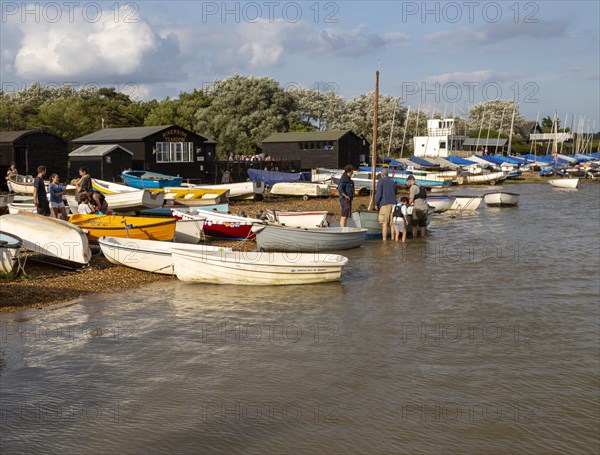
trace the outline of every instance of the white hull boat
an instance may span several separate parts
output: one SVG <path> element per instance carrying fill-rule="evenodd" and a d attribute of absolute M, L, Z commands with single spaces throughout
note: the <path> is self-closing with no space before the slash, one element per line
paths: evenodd
<path fill-rule="evenodd" d="M 382 238 L 382 226 L 379 222 L 379 211 L 357 211 L 352 213 L 352 220 L 353 224 L 360 228 L 367 229 L 366 239 Z M 431 206 L 428 211 L 427 224 L 427 228 L 433 219 L 434 210 Z M 391 229 L 388 230 L 391 236 Z M 410 232 L 409 228 L 408 232 Z"/>
<path fill-rule="evenodd" d="M 342 269 L 349 261 L 346 257 L 334 254 L 298 253 L 258 252 L 227 251 L 200 253 L 188 251 L 181 249 L 173 249 L 172 254 L 176 276 L 182 281 L 202 283 L 244 285 L 291 285 L 320 283 L 340 280 Z"/>
<path fill-rule="evenodd" d="M 547 181 L 553 186 L 559 188 L 567 188 L 574 189 L 578 187 L 580 178 L 561 178 L 559 179 L 554 179 Z"/>
<path fill-rule="evenodd" d="M 261 214 L 267 217 L 267 221 L 278 223 L 285 226 L 291 227 L 308 228 L 325 227 L 329 226 L 334 216 L 333 212 L 325 211 L 308 211 L 304 212 L 298 211 L 266 210 Z"/>
<path fill-rule="evenodd" d="M 502 181 L 506 179 L 507 173 L 503 171 L 493 172 L 469 175 L 463 175 L 456 180 L 460 184 L 495 184 Z"/>
<path fill-rule="evenodd" d="M 146 209 L 158 208 L 163 206 L 165 194 L 161 192 L 154 193 L 147 189 L 128 192 L 109 194 L 104 194 L 110 210 L 114 212 L 129 212 L 140 211 Z M 65 195 L 72 213 L 77 213 L 78 205 L 74 195 L 67 195 Z"/>
<path fill-rule="evenodd" d="M 189 244 L 197 244 L 204 241 L 204 235 L 203 228 L 205 219 L 199 218 L 186 220 L 177 220 L 175 230 L 175 242 Z"/>
<path fill-rule="evenodd" d="M 91 258 L 91 253 L 86 233 L 76 225 L 66 221 L 31 213 L 22 212 L 18 214 L 1 216 L 0 227 L 3 231 L 13 235 L 18 235 L 23 241 L 23 246 L 28 250 L 43 255 L 57 258 L 78 264 L 87 264 Z"/>
<path fill-rule="evenodd" d="M 300 196 L 306 199 L 310 197 L 329 197 L 329 185 L 325 184 L 302 182 L 279 182 L 281 183 L 276 183 L 271 187 L 270 194 L 274 195 L 291 196 Z"/>
<path fill-rule="evenodd" d="M 477 210 L 483 200 L 483 196 L 473 195 L 468 195 L 466 196 L 454 196 L 454 202 L 450 210 L 457 210 L 461 211 L 470 210 Z"/>
<path fill-rule="evenodd" d="M 171 252 L 175 249 L 180 249 L 200 253 L 223 251 L 231 251 L 231 248 L 227 248 L 205 245 L 192 245 L 173 242 L 168 242 L 110 237 L 101 237 L 98 241 L 104 256 L 113 264 L 125 266 L 139 270 L 161 274 L 174 275 L 173 261 Z"/>
<path fill-rule="evenodd" d="M 486 205 L 494 207 L 505 207 L 514 206 L 518 205 L 519 201 L 519 194 L 515 193 L 505 192 L 496 192 L 492 193 L 488 193 L 483 196 Z"/>
<path fill-rule="evenodd" d="M 125 193 L 139 191 L 139 189 L 125 185 L 120 184 L 112 182 L 105 181 L 97 179 L 92 179 L 92 187 L 96 190 L 106 195 L 113 194 Z"/>
<path fill-rule="evenodd" d="M 18 236 L 0 231 L 0 274 L 11 274 L 17 270 L 21 253 L 22 241 Z"/>
<path fill-rule="evenodd" d="M 256 195 L 262 195 L 265 189 L 263 181 L 248 181 L 246 182 L 242 182 L 225 184 L 209 185 L 188 185 L 189 188 L 217 190 L 229 190 L 229 199 L 238 199 L 236 200 L 252 199 L 256 198 Z"/>
<path fill-rule="evenodd" d="M 427 198 L 427 204 L 432 207 L 435 213 L 442 213 L 448 210 L 450 210 L 454 203 L 455 199 L 453 196 L 435 196 L 429 195 Z"/>
<path fill-rule="evenodd" d="M 30 213 L 37 213 L 37 210 L 33 202 L 15 202 L 8 204 L 8 208 L 9 214 L 16 214 L 22 211 Z"/>
<path fill-rule="evenodd" d="M 8 204 L 12 203 L 14 201 L 15 195 L 13 194 L 0 194 L 0 209 L 9 207 L 8 206 Z"/>
<path fill-rule="evenodd" d="M 8 181 L 13 192 L 17 194 L 26 195 L 33 195 L 33 185 L 35 177 L 28 175 L 11 175 Z M 48 184 L 46 181 L 46 188 Z"/>
<path fill-rule="evenodd" d="M 252 230 L 256 235 L 256 241 L 258 246 L 261 251 L 283 251 L 306 252 L 335 251 L 360 247 L 366 240 L 367 229 L 363 229 L 355 227 L 328 227 L 307 229 L 275 225 L 253 225 Z"/>

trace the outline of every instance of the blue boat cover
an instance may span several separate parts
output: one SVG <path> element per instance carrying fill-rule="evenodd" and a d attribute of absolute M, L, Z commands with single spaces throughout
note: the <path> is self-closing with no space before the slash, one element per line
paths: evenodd
<path fill-rule="evenodd" d="M 454 164 L 461 166 L 467 166 L 476 164 L 478 164 L 474 162 L 466 159 L 455 156 L 450 156 L 446 158 L 444 158 L 448 161 L 449 161 Z"/>
<path fill-rule="evenodd" d="M 412 156 L 414 157 L 409 158 L 409 160 L 421 166 L 434 167 L 439 167 L 439 164 L 432 163 L 422 158 Z"/>
<path fill-rule="evenodd" d="M 401 162 L 391 158 L 385 158 L 384 161 L 384 163 L 388 164 L 389 166 L 402 167 L 403 169 L 404 165 L 402 162 Z"/>
<path fill-rule="evenodd" d="M 595 153 L 592 153 L 589 155 L 595 159 L 600 159 L 600 152 L 593 152 Z"/>
<path fill-rule="evenodd" d="M 481 158 L 492 163 L 501 165 L 505 163 L 507 161 L 498 156 L 492 155 L 493 156 L 487 155 L 479 156 L 479 158 Z"/>
<path fill-rule="evenodd" d="M 593 160 L 593 157 L 592 157 L 588 155 L 578 154 L 574 154 L 573 157 L 574 158 L 578 160 L 579 163 L 588 161 Z"/>
<path fill-rule="evenodd" d="M 248 169 L 247 171 L 251 181 L 264 182 L 266 186 L 271 186 L 276 183 L 286 182 L 311 181 L 311 172 L 290 173 L 252 169 Z"/>

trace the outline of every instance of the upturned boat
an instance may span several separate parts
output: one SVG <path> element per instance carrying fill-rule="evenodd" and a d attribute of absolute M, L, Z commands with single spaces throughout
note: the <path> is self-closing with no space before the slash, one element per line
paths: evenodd
<path fill-rule="evenodd" d="M 434 213 L 441 213 L 451 209 L 453 205 L 456 198 L 454 196 L 444 195 L 427 195 L 427 204 L 434 209 Z"/>
<path fill-rule="evenodd" d="M 18 270 L 19 260 L 23 243 L 22 239 L 15 235 L 5 232 L 0 231 L 0 273 L 5 274 L 10 274 Z"/>
<path fill-rule="evenodd" d="M 174 240 L 176 220 L 174 219 L 125 216 L 81 214 L 75 214 L 70 217 L 69 221 L 87 232 L 87 237 L 90 242 L 96 242 L 101 237 L 106 236 L 150 240 Z"/>
<path fill-rule="evenodd" d="M 253 225 L 252 230 L 256 235 L 257 245 L 261 251 L 279 251 L 312 252 L 344 250 L 359 247 L 365 242 L 367 230 L 355 227 L 334 227 L 312 228 L 311 229 L 273 225 Z"/>
<path fill-rule="evenodd" d="M 3 215 L 0 220 L 0 226 L 3 232 L 20 237 L 26 249 L 41 255 L 53 257 L 77 264 L 87 264 L 91 258 L 91 252 L 86 234 L 80 227 L 63 220 L 44 216 L 32 213 L 21 212 L 13 215 Z"/>
<path fill-rule="evenodd" d="M 306 200 L 311 197 L 329 197 L 329 185 L 309 182 L 281 182 L 274 184 L 271 188 L 270 193 L 271 195 L 294 196 L 301 196 Z"/>
<path fill-rule="evenodd" d="M 483 199 L 488 206 L 497 207 L 505 207 L 514 206 L 518 205 L 519 201 L 520 194 L 508 192 L 501 191 L 497 192 L 489 193 L 484 194 Z"/>
<path fill-rule="evenodd" d="M 126 185 L 140 189 L 149 188 L 153 188 L 176 187 L 181 186 L 183 178 L 141 170 L 130 170 L 122 172 L 122 177 Z"/>
<path fill-rule="evenodd" d="M 554 179 L 547 181 L 553 186 L 559 188 L 566 188 L 575 189 L 578 187 L 580 178 L 560 178 L 558 179 Z"/>
<path fill-rule="evenodd" d="M 8 204 L 12 203 L 14 201 L 15 195 L 13 194 L 0 194 L 0 209 L 4 209 L 8 207 Z"/>
<path fill-rule="evenodd" d="M 173 261 L 171 253 L 173 249 L 181 249 L 201 253 L 221 251 L 231 251 L 231 248 L 227 248 L 205 245 L 191 245 L 172 242 L 155 241 L 155 240 L 128 239 L 113 237 L 101 237 L 98 241 L 103 254 L 111 263 L 117 264 L 144 271 L 162 274 L 174 275 Z"/>
<path fill-rule="evenodd" d="M 483 199 L 483 197 L 479 195 L 454 195 L 454 201 L 451 207 L 451 210 L 457 210 L 461 211 L 470 210 L 477 210 L 481 203 Z"/>
<path fill-rule="evenodd" d="M 340 280 L 342 270 L 348 261 L 346 257 L 334 254 L 298 253 L 225 251 L 200 253 L 178 249 L 173 249 L 172 254 L 175 273 L 180 280 L 190 282 L 217 284 L 250 285 L 291 285 L 320 283 Z"/>

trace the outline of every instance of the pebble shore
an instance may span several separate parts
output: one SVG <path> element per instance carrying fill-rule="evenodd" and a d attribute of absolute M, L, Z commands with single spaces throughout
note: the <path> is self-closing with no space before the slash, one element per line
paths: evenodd
<path fill-rule="evenodd" d="M 0 313 L 7 313 L 25 309 L 40 308 L 53 304 L 71 301 L 94 293 L 122 289 L 130 291 L 146 284 L 164 280 L 167 287 L 169 281 L 177 278 L 164 275 L 153 274 L 115 265 L 107 261 L 99 251 L 99 248 L 94 248 L 95 255 L 87 268 L 77 271 L 67 270 L 37 261 L 32 257 L 27 260 L 25 267 L 26 275 L 13 280 L 0 280 Z M 336 197 L 310 199 L 304 202 L 301 198 L 276 198 L 272 197 L 260 202 L 250 201 L 230 203 L 230 212 L 235 214 L 255 217 L 263 210 L 269 209 L 290 210 L 326 210 L 334 213 L 334 221 L 339 221 L 340 206 Z M 254 240 L 237 241 L 215 240 L 208 239 L 206 243 L 221 246 L 233 247 L 235 250 L 256 251 L 256 244 Z M 524 179 L 516 180 L 515 183 L 542 183 L 548 180 L 533 174 Z M 354 198 L 353 207 L 356 211 L 360 205 L 369 206 L 369 195 Z M 454 187 L 453 190 L 463 189 L 468 191 L 469 187 Z M 510 183 L 508 182 L 504 186 L 510 192 Z M 489 191 L 493 191 L 494 186 L 489 186 Z"/>

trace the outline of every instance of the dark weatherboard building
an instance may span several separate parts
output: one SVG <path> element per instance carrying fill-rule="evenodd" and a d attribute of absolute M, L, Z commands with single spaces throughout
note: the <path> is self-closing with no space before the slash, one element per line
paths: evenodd
<path fill-rule="evenodd" d="M 9 131 L 0 132 L 0 167 L 3 177 L 11 162 L 15 161 L 18 172 L 23 175 L 36 175 L 38 166 L 44 164 L 47 168 L 47 177 L 52 173 L 58 173 L 62 181 L 67 177 L 68 153 L 68 142 L 55 133 L 41 129 L 35 130 Z"/>
<path fill-rule="evenodd" d="M 180 176 L 192 183 L 204 182 L 206 163 L 214 162 L 216 155 L 216 142 L 206 137 L 175 125 L 154 126 L 123 128 L 106 128 L 76 139 L 73 142 L 76 148 L 86 145 L 118 145 L 133 153 L 131 166 L 135 170 L 143 170 L 175 176 Z"/>
<path fill-rule="evenodd" d="M 132 169 L 132 159 L 133 153 L 120 145 L 114 144 L 104 144 L 100 145 L 86 145 L 78 148 L 69 154 L 71 173 L 76 172 L 81 167 L 86 167 L 91 175 L 102 180 L 111 181 L 120 180 L 122 171 Z"/>
<path fill-rule="evenodd" d="M 262 140 L 262 153 L 278 160 L 300 160 L 302 170 L 307 170 L 319 167 L 340 169 L 349 163 L 356 168 L 362 162 L 369 161 L 369 144 L 364 137 L 360 136 L 349 130 L 343 131 L 275 133 Z"/>

